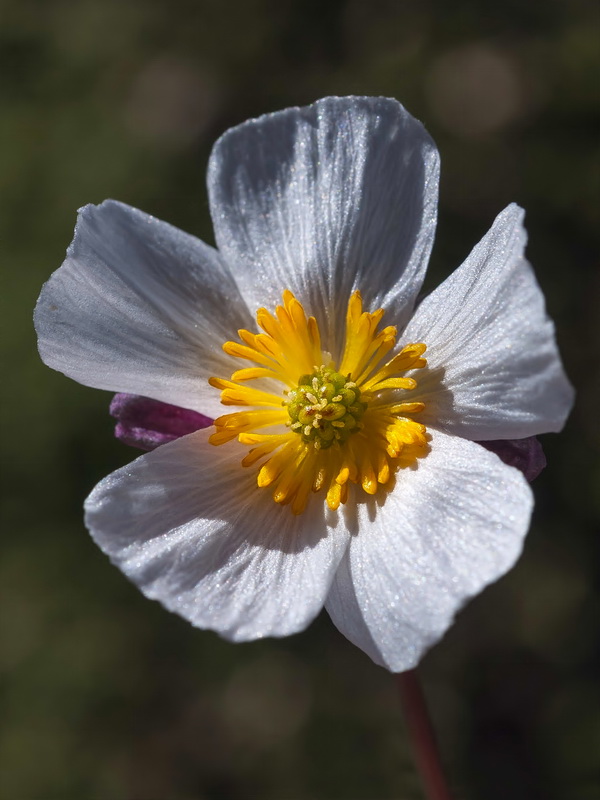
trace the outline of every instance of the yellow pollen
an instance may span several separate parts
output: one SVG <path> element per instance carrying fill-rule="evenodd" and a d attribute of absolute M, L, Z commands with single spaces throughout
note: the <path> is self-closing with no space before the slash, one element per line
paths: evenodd
<path fill-rule="evenodd" d="M 392 483 L 396 470 L 409 466 L 428 452 L 426 427 L 411 418 L 425 409 L 424 403 L 415 398 L 416 379 L 403 373 L 426 367 L 425 343 L 409 343 L 387 361 L 384 357 L 396 347 L 396 327 L 378 328 L 385 312 L 381 309 L 374 312 L 364 312 L 360 293 L 356 290 L 348 300 L 345 343 L 339 366 L 334 365 L 328 353 L 322 349 L 319 329 L 315 317 L 307 317 L 303 306 L 288 289 L 283 294 L 283 304 L 276 307 L 274 315 L 264 308 L 257 310 L 257 323 L 264 332 L 237 331 L 243 343 L 228 341 L 222 347 L 228 355 L 251 362 L 252 366 L 235 370 L 229 379 L 211 378 L 209 384 L 221 391 L 221 402 L 226 406 L 248 407 L 217 418 L 210 443 L 218 446 L 235 439 L 251 448 L 240 464 L 244 467 L 258 465 L 257 487 L 270 490 L 276 503 L 289 506 L 293 514 L 303 513 L 311 494 L 324 490 L 328 507 L 334 511 L 348 500 L 350 483 L 371 496 Z M 264 378 L 280 383 L 280 390 L 270 391 L 247 384 Z"/>

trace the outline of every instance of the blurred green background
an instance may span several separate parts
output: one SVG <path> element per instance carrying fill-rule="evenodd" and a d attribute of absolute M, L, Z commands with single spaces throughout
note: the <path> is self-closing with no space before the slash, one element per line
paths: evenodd
<path fill-rule="evenodd" d="M 82 524 L 82 501 L 99 478 L 138 455 L 113 439 L 108 394 L 84 388 L 43 366 L 37 355 L 31 315 L 40 287 L 65 256 L 79 205 L 116 197 L 212 242 L 203 172 L 212 142 L 226 128 L 258 114 L 334 94 L 379 94 L 399 98 L 431 131 L 442 154 L 440 223 L 428 289 L 458 265 L 507 203 L 516 200 L 528 210 L 529 255 L 546 296 L 570 377 L 579 389 L 579 402 L 563 435 L 543 438 L 550 465 L 534 485 L 538 505 L 524 555 L 515 570 L 470 604 L 420 668 L 451 783 L 459 800 L 591 800 L 599 797 L 598 658 L 597 520 L 600 472 L 592 454 L 599 443 L 598 346 L 599 283 L 598 263 L 598 6 L 585 0 L 488 3 L 475 0 L 330 0 L 198 0 L 194 2 L 18 0 L 0 3 L 0 145 L 3 357 L 2 426 L 3 553 L 0 568 L 3 708 L 0 720 L 1 797 L 10 800 L 311 800 L 315 799 L 418 800 L 423 797 L 411 759 L 393 678 L 342 638 L 323 614 L 307 632 L 286 640 L 234 646 L 193 628 L 141 596 L 93 545 Z"/>

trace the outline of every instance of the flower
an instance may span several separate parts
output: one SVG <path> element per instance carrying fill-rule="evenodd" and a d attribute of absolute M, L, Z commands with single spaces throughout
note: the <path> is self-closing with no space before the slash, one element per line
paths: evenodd
<path fill-rule="evenodd" d="M 397 101 L 379 98 L 326 98 L 308 107 L 267 115 L 228 131 L 215 145 L 208 169 L 209 198 L 218 249 L 114 200 L 83 208 L 65 262 L 43 288 L 35 316 L 41 356 L 48 365 L 89 386 L 138 395 L 215 418 L 215 426 L 173 439 L 102 480 L 86 501 L 86 523 L 95 541 L 144 593 L 193 623 L 236 641 L 291 634 L 305 628 L 324 606 L 340 631 L 378 663 L 395 672 L 413 668 L 425 650 L 441 637 L 464 602 L 507 571 L 519 556 L 532 508 L 532 494 L 523 475 L 477 441 L 522 439 L 563 427 L 574 394 L 563 372 L 543 298 L 524 253 L 523 211 L 513 204 L 503 211 L 461 267 L 418 305 L 417 300 L 433 241 L 437 209 L 438 153 L 424 128 Z"/>

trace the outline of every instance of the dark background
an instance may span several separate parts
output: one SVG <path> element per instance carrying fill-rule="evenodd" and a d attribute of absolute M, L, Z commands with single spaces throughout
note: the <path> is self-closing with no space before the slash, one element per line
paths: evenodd
<path fill-rule="evenodd" d="M 594 2 L 536 2 L 300 0 L 201 0 L 197 2 L 17 0 L 0 4 L 0 146 L 3 352 L 2 427 L 3 554 L 0 568 L 2 645 L 1 795 L 12 800 L 321 800 L 416 800 L 423 797 L 411 760 L 393 678 L 342 638 L 323 614 L 307 632 L 289 639 L 234 646 L 193 628 L 141 596 L 93 545 L 82 524 L 82 500 L 100 478 L 137 455 L 113 439 L 108 394 L 83 388 L 41 365 L 30 316 L 42 283 L 62 262 L 79 206 L 114 196 L 212 242 L 203 175 L 212 141 L 228 127 L 254 115 L 334 94 L 378 94 L 396 97 L 428 127 L 442 156 L 440 221 L 428 289 L 458 265 L 505 205 L 514 199 L 526 208 L 530 256 L 547 299 L 569 375 L 579 390 L 579 402 L 563 435 L 543 437 L 550 465 L 534 485 L 538 505 L 524 555 L 515 569 L 474 601 L 420 667 L 449 775 L 458 800 L 594 800 L 599 792 L 597 532 L 599 472 L 593 453 L 599 442 L 598 349 L 599 278 L 597 260 L 599 27 Z"/>

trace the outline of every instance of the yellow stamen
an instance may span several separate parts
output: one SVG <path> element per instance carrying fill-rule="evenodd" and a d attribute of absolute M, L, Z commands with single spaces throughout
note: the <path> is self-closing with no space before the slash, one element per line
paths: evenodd
<path fill-rule="evenodd" d="M 246 387 L 233 382 L 211 377 L 208 383 L 215 388 L 222 389 L 221 396 L 221 403 L 224 405 L 237 405 L 265 406 L 282 405 L 282 401 L 276 395 L 252 388 Z"/>
<path fill-rule="evenodd" d="M 329 354 L 321 349 L 321 337 L 315 317 L 307 316 L 302 305 L 288 289 L 274 314 L 263 308 L 257 310 L 257 321 L 263 333 L 238 330 L 241 342 L 226 342 L 222 347 L 228 355 L 248 361 L 253 365 L 234 371 L 230 380 L 211 378 L 210 384 L 221 391 L 221 402 L 228 406 L 248 406 L 252 408 L 223 415 L 215 420 L 215 431 L 208 440 L 217 447 L 235 438 L 251 448 L 241 463 L 244 468 L 262 463 L 257 472 L 257 487 L 270 489 L 276 503 L 289 506 L 294 515 L 304 512 L 311 493 L 325 490 L 326 504 L 333 512 L 348 500 L 350 484 L 359 487 L 368 495 L 374 495 L 384 486 L 392 486 L 394 473 L 428 454 L 426 428 L 410 417 L 426 408 L 422 401 L 412 398 L 402 399 L 400 392 L 415 392 L 417 379 L 400 374 L 426 367 L 424 343 L 410 343 L 385 363 L 384 359 L 396 345 L 396 329 L 391 325 L 378 330 L 384 311 L 364 312 L 360 292 L 354 292 L 348 302 L 345 345 L 339 369 L 332 363 Z M 245 383 L 264 378 L 276 381 L 281 385 L 281 395 L 249 386 Z"/>

